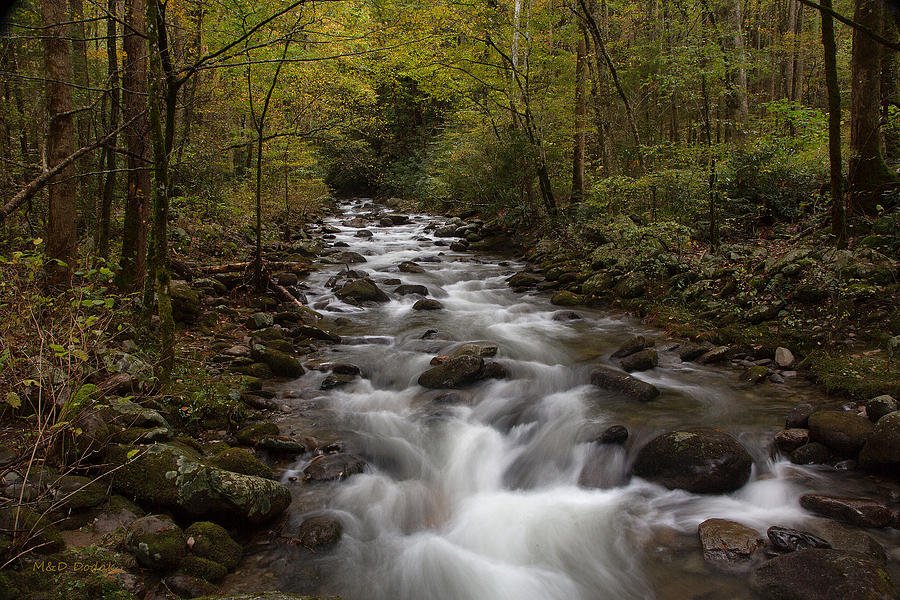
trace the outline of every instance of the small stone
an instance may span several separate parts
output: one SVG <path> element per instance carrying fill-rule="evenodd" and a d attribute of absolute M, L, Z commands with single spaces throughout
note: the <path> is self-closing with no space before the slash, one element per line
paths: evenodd
<path fill-rule="evenodd" d="M 415 310 L 439 310 L 444 308 L 443 304 L 437 300 L 428 298 L 424 298 L 417 301 L 413 304 L 412 309 Z"/>
<path fill-rule="evenodd" d="M 343 479 L 354 474 L 362 473 L 366 464 L 363 459 L 351 454 L 338 453 L 322 455 L 314 458 L 304 470 L 304 479 L 315 481 L 325 481 Z"/>
<path fill-rule="evenodd" d="M 627 441 L 629 434 L 627 428 L 621 425 L 613 425 L 602 432 L 597 439 L 597 443 L 615 445 L 622 445 Z"/>
<path fill-rule="evenodd" d="M 764 366 L 752 366 L 744 371 L 741 378 L 744 381 L 751 384 L 756 384 L 765 380 L 768 374 L 768 369 Z"/>
<path fill-rule="evenodd" d="M 786 428 L 807 428 L 809 417 L 815 410 L 812 404 L 804 403 L 796 406 L 791 412 L 786 419 Z"/>
<path fill-rule="evenodd" d="M 726 346 L 720 346 L 707 351 L 696 359 L 696 362 L 700 364 L 713 364 L 725 361 L 730 353 L 730 348 Z"/>
<path fill-rule="evenodd" d="M 247 327 L 252 330 L 259 330 L 274 326 L 274 317 L 272 314 L 261 312 L 257 312 L 250 316 L 247 321 Z"/>
<path fill-rule="evenodd" d="M 307 518 L 300 525 L 297 535 L 298 544 L 303 547 L 310 550 L 318 549 L 334 545 L 339 541 L 343 533 L 343 526 L 339 520 L 330 516 L 322 515 Z"/>
<path fill-rule="evenodd" d="M 832 548 L 831 544 L 825 540 L 810 533 L 794 529 L 777 526 L 772 526 L 767 531 L 767 536 L 771 542 L 774 549 L 779 552 L 792 552 L 809 548 Z"/>
<path fill-rule="evenodd" d="M 703 551 L 703 557 L 705 561 L 717 569 L 732 573 L 749 571 L 757 563 L 762 561 L 761 551 L 766 545 L 764 538 L 755 530 L 739 523 L 723 519 L 712 518 L 699 524 L 698 533 Z"/>
<path fill-rule="evenodd" d="M 777 433 L 775 437 L 775 445 L 781 451 L 788 454 L 809 442 L 809 430 L 800 428 L 793 428 L 789 429 L 785 429 Z"/>
<path fill-rule="evenodd" d="M 866 412 L 867 416 L 873 423 L 877 423 L 879 419 L 888 414 L 897 410 L 898 406 L 897 401 L 889 395 L 882 395 L 871 399 L 866 402 Z"/>
<path fill-rule="evenodd" d="M 789 349 L 782 347 L 778 347 L 775 352 L 775 362 L 780 368 L 784 369 L 790 367 L 794 363 L 795 357 Z"/>
<path fill-rule="evenodd" d="M 821 464 L 826 463 L 829 459 L 831 454 L 827 447 L 818 442 L 811 442 L 799 447 L 791 453 L 790 459 L 792 463 L 800 465 L 817 464 Z"/>
<path fill-rule="evenodd" d="M 398 267 L 401 272 L 412 273 L 424 273 L 426 270 L 419 265 L 411 261 L 405 261 L 400 263 Z"/>
<path fill-rule="evenodd" d="M 609 367 L 599 366 L 591 373 L 590 380 L 592 384 L 605 390 L 619 392 L 630 398 L 644 402 L 651 401 L 659 395 L 659 390 L 651 384 L 642 381 L 632 376 Z"/>
<path fill-rule="evenodd" d="M 621 345 L 611 356 L 613 358 L 623 358 L 649 347 L 652 346 L 653 342 L 642 335 L 638 335 L 631 338 Z"/>
<path fill-rule="evenodd" d="M 626 372 L 643 371 L 655 368 L 658 364 L 658 354 L 654 349 L 648 348 L 634 353 L 627 356 L 620 361 L 621 366 Z"/>

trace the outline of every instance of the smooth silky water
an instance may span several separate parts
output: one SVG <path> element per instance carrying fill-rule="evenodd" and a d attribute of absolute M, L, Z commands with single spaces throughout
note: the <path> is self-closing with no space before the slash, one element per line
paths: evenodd
<path fill-rule="evenodd" d="M 411 224 L 384 228 L 371 224 L 372 238 L 358 238 L 341 222 L 371 211 L 371 204 L 361 199 L 345 205 L 342 217 L 326 220 L 342 230 L 334 237 L 368 258 L 354 269 L 367 271 L 375 282 L 389 278 L 425 286 L 446 308 L 439 311 L 412 311 L 416 296 L 401 296 L 372 309 L 343 304 L 324 283 L 344 266 L 334 266 L 315 273 L 307 280 L 309 302 L 329 320 L 345 316 L 352 324 L 333 328 L 345 341 L 309 359 L 354 363 L 366 377 L 326 393 L 318 390 L 325 373 L 313 371 L 277 389 L 292 411 L 278 420 L 284 433 L 338 439 L 369 462 L 366 472 L 328 485 L 302 483 L 302 471 L 311 457 L 301 457 L 281 476 L 295 496 L 281 535 L 288 537 L 307 516 L 328 512 L 344 522 L 344 535 L 338 547 L 318 554 L 264 537 L 249 549 L 250 559 L 225 584 L 234 591 L 263 589 L 339 595 L 348 600 L 552 600 L 750 598 L 746 577 L 715 573 L 702 562 L 696 532 L 699 522 L 712 517 L 733 519 L 764 532 L 771 524 L 801 528 L 815 519 L 799 507 L 798 496 L 812 490 L 864 495 L 875 484 L 858 475 L 796 466 L 770 457 L 770 441 L 792 407 L 802 401 L 824 402 L 816 390 L 802 383 L 745 385 L 734 370 L 679 362 L 676 352 L 660 352 L 660 367 L 635 375 L 658 386 L 662 394 L 651 403 L 638 403 L 589 385 L 589 373 L 630 336 L 639 333 L 659 339 L 663 349 L 671 340 L 625 316 L 579 307 L 580 320 L 553 320 L 560 311 L 545 294 L 511 292 L 503 280 L 525 265 L 512 260 L 450 251 L 425 230 L 434 218 L 415 214 Z M 756 461 L 749 484 L 730 495 L 706 496 L 669 490 L 626 475 L 636 448 L 663 430 L 694 426 L 715 426 L 739 438 Z M 482 383 L 459 392 L 463 401 L 451 404 L 438 401 L 442 391 L 424 389 L 415 383 L 434 355 L 449 353 L 466 341 L 490 341 L 500 346 L 496 359 L 509 369 L 510 379 Z M 615 423 L 627 426 L 631 436 L 624 448 L 591 443 L 602 430 Z M 426 273 L 398 273 L 397 264 L 408 259 L 420 263 Z M 870 531 L 889 549 L 897 544 L 897 534 Z"/>

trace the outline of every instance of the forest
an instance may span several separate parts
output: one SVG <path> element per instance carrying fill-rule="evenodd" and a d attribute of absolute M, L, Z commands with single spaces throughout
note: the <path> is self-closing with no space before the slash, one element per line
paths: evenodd
<path fill-rule="evenodd" d="M 20 0 L 0 24 L 0 600 L 258 599 L 481 599 L 898 598 L 900 576 L 900 4 L 890 0 L 278 0 Z"/>

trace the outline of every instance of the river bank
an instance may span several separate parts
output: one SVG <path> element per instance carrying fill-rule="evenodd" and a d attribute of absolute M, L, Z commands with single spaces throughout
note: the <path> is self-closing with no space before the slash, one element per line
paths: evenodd
<path fill-rule="evenodd" d="M 441 223 L 428 216 L 401 214 L 364 201 L 346 204 L 291 244 L 271 247 L 268 260 L 295 265 L 274 278 L 305 305 L 230 293 L 228 276 L 196 277 L 178 297 L 185 347 L 194 347 L 200 373 L 241 378 L 233 394 L 225 388 L 215 409 L 201 411 L 199 403 L 140 401 L 173 426 L 166 437 L 154 415 L 142 412 L 142 433 L 127 426 L 105 456 L 124 465 L 109 481 L 114 490 L 175 515 L 154 531 L 176 536 L 175 557 L 207 557 L 199 554 L 196 521 L 205 509 L 242 547 L 242 559 L 214 572 L 194 570 L 180 575 L 220 580 L 221 590 L 236 593 L 273 589 L 298 593 L 341 593 L 347 598 L 491 597 L 514 592 L 520 597 L 581 597 L 597 589 L 614 590 L 614 597 L 699 597 L 714 592 L 746 597 L 746 578 L 709 570 L 696 539 L 699 524 L 711 518 L 738 520 L 759 532 L 771 526 L 812 527 L 837 548 L 893 548 L 897 536 L 889 530 L 857 530 L 812 517 L 800 507 L 800 496 L 820 492 L 866 495 L 892 506 L 892 484 L 828 467 L 799 467 L 771 453 L 773 437 L 795 405 L 804 400 L 822 406 L 832 402 L 789 376 L 784 384 L 740 382 L 741 371 L 681 359 L 685 343 L 605 308 L 561 306 L 556 283 L 573 284 L 563 272 L 540 290 L 510 288 L 526 264 L 468 252 L 461 240 L 491 233 L 475 221 Z M 638 451 L 661 432 L 699 426 L 725 429 L 749 451 L 747 486 L 727 495 L 700 496 L 629 478 Z M 660 392 L 650 403 L 639 403 L 593 384 L 598 367 L 618 368 L 617 350 L 634 336 L 643 336 L 657 355 L 657 364 L 633 376 Z M 209 494 L 180 486 L 166 497 L 170 471 L 178 483 L 197 471 L 236 481 L 221 470 L 250 477 L 253 501 L 209 506 Z M 119 530 L 120 539 L 109 543 L 146 592 L 170 594 L 175 560 L 145 561 L 143 571 L 129 558 L 127 529 Z M 626 428 L 624 443 L 597 443 L 615 426 Z M 884 562 L 896 577 L 897 557 L 873 550 Z M 727 360 L 760 360 L 731 350 Z M 262 530 L 239 521 L 265 522 Z"/>

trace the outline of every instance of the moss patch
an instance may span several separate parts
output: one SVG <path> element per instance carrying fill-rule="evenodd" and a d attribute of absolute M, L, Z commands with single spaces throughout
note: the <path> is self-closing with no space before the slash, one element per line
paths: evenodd
<path fill-rule="evenodd" d="M 848 395 L 858 399 L 864 399 L 883 394 L 888 394 L 896 397 L 900 396 L 900 361 L 890 359 L 883 353 L 879 351 L 864 353 L 818 351 L 811 354 L 806 362 L 813 377 L 829 391 Z"/>

